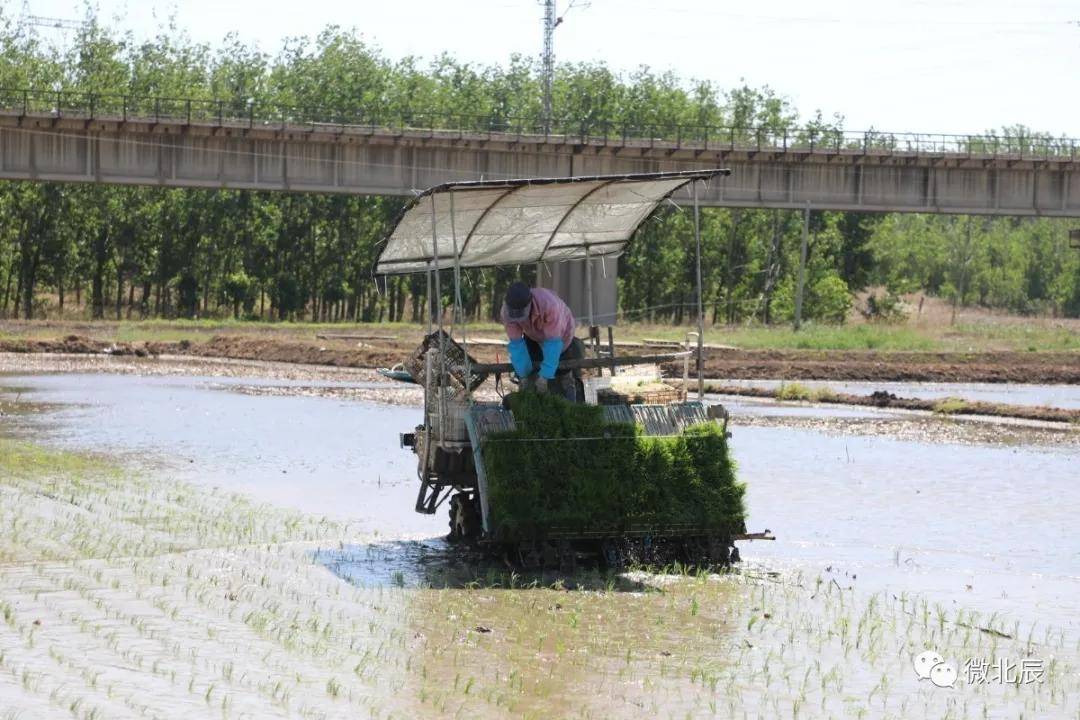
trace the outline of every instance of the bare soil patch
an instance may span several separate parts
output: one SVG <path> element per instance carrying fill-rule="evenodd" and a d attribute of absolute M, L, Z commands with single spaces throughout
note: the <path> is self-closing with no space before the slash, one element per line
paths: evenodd
<path fill-rule="evenodd" d="M 704 370 L 707 377 L 742 379 L 905 381 L 913 382 L 1080 383 L 1080 354 L 1069 352 L 1031 352 L 1001 351 L 965 353 L 850 350 L 736 349 L 714 348 L 705 350 Z M 375 368 L 392 366 L 406 358 L 415 348 L 417 338 L 381 336 L 359 341 L 346 338 L 324 338 L 274 337 L 228 332 L 218 334 L 203 342 L 178 341 L 110 342 L 76 334 L 55 339 L 15 338 L 0 339 L 0 352 L 102 354 L 125 356 L 178 355 L 307 364 L 346 368 Z M 479 361 L 490 362 L 506 357 L 498 344 L 473 345 L 469 350 Z M 682 363 L 675 362 L 663 366 L 665 376 L 682 377 Z"/>
<path fill-rule="evenodd" d="M 1080 384 L 1080 355 L 1068 352 L 1029 353 L 1010 351 L 969 353 L 895 352 L 844 350 L 825 351 L 717 349 L 705 351 L 704 370 L 706 377 L 738 379 L 822 380 L 935 382 L 963 382 L 1067 384 Z M 666 375 L 679 376 L 682 368 L 673 363 L 664 367 Z"/>
<path fill-rule="evenodd" d="M 1031 406 L 957 399 L 934 399 L 898 397 L 892 393 L 880 391 L 867 395 L 860 395 L 828 391 L 815 393 L 810 400 L 817 403 L 927 411 L 945 415 L 973 415 L 1061 423 L 1080 423 L 1080 410 L 1041 406 Z M 705 391 L 716 394 L 784 400 L 781 390 L 777 389 L 726 385 L 708 382 Z"/>

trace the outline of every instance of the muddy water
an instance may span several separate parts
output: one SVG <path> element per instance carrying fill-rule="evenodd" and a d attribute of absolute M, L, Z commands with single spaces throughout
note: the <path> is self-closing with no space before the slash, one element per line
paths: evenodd
<path fill-rule="evenodd" d="M 1080 506 L 1077 445 L 1027 447 L 936 443 L 809 430 L 797 427 L 739 425 L 738 415 L 777 412 L 774 406 L 753 402 L 736 405 L 732 442 L 742 478 L 747 482 L 751 530 L 770 529 L 780 538 L 774 543 L 745 543 L 742 555 L 752 564 L 817 573 L 869 591 L 913 592 L 1028 623 L 1047 623 L 1080 634 L 1080 533 L 1075 532 L 1075 509 Z M 418 423 L 418 409 L 329 397 L 290 396 L 286 389 L 299 383 L 241 378 L 64 374 L 8 376 L 0 385 L 20 388 L 23 398 L 62 408 L 17 419 L 23 433 L 63 446 L 115 452 L 147 462 L 163 464 L 179 477 L 244 492 L 262 500 L 319 514 L 359 519 L 389 541 L 440 535 L 446 519 L 414 514 L 415 468 L 412 454 L 398 448 L 398 434 Z M 425 541 L 331 553 L 321 559 L 346 579 L 377 584 L 420 582 L 427 559 L 447 554 L 441 541 Z M 797 412 L 857 419 L 888 416 L 876 410 L 802 407 Z M 346 389 L 360 384 L 321 383 Z M 266 393 L 250 394 L 250 387 L 268 388 Z"/>
<path fill-rule="evenodd" d="M 355 519 L 381 536 L 373 541 L 210 548 L 133 562 L 0 566 L 0 599 L 15 609 L 16 623 L 0 623 L 0 711 L 12 706 L 16 717 L 62 717 L 85 694 L 114 715 L 214 717 L 429 717 L 958 717 L 958 702 L 970 717 L 1076 717 L 1080 707 L 1076 617 L 1080 617 L 1080 549 L 1070 515 L 1080 497 L 1074 478 L 1078 446 L 1051 435 L 1032 443 L 950 442 L 964 424 L 924 416 L 915 432 L 898 436 L 889 429 L 907 415 L 862 408 L 779 407 L 754 400 L 733 400 L 733 445 L 748 492 L 752 529 L 772 528 L 778 541 L 743 545 L 744 569 L 736 575 L 684 578 L 637 573 L 613 580 L 596 574 L 571 579 L 586 592 L 564 592 L 548 578 L 522 578 L 440 541 L 446 521 L 413 514 L 415 475 L 411 454 L 397 448 L 397 433 L 417 423 L 418 408 L 360 378 L 333 382 L 324 377 L 231 378 L 208 372 L 206 376 L 58 374 L 0 375 L 0 429 L 61 446 L 119 453 L 150 473 L 221 486 L 279 505 Z M 938 690 L 914 677 L 909 656 L 928 647 L 951 658 L 1054 656 L 1061 670 L 1042 685 L 1014 688 L 998 684 Z M 1065 627 L 1068 638 L 992 639 L 972 627 L 1010 628 L 1013 621 Z M 912 592 L 947 606 L 984 611 L 982 619 L 945 624 L 909 598 Z M 35 413 L 11 413 L 14 396 L 34 403 Z M 102 687 L 84 686 L 79 669 L 95 679 L 106 669 Z M 97 500 L 84 507 L 132 511 Z M 110 629 L 98 638 L 98 612 Z M 156 675 L 159 668 L 179 674 L 172 681 Z M 479 587 L 462 571 L 478 569 Z"/>
<path fill-rule="evenodd" d="M 741 478 L 748 483 L 749 512 L 752 526 L 767 525 L 781 537 L 776 543 L 753 543 L 743 555 L 771 566 L 783 565 L 825 569 L 843 585 L 856 580 L 861 587 L 925 593 L 944 601 L 1033 622 L 1044 622 L 1080 631 L 1080 535 L 1076 531 L 1075 511 L 1080 501 L 1080 484 L 1076 483 L 1080 457 L 1075 446 L 1028 448 L 911 442 L 879 437 L 832 435 L 799 429 L 760 427 L 735 427 L 733 441 Z"/>
<path fill-rule="evenodd" d="M 210 377 L 79 374 L 0 376 L 0 395 L 10 402 L 15 395 L 4 387 L 18 387 L 22 399 L 61 407 L 49 413 L 38 413 L 17 423 L 24 435 L 67 448 L 115 453 L 134 461 L 165 466 L 174 477 L 245 493 L 270 503 L 337 518 L 363 519 L 373 531 L 394 537 L 436 534 L 447 526 L 443 518 L 418 515 L 411 510 L 415 501 L 415 461 L 410 453 L 400 450 L 398 433 L 411 430 L 419 420 L 416 409 L 375 403 L 361 404 L 336 398 L 282 395 L 252 396 L 229 388 L 358 387 L 369 384 Z"/>

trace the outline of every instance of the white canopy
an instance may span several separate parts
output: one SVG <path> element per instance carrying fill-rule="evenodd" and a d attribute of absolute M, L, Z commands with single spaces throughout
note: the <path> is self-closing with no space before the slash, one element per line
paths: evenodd
<path fill-rule="evenodd" d="M 382 274 L 397 274 L 426 271 L 435 267 L 435 240 L 437 236 L 438 264 L 445 269 L 452 266 L 457 255 L 462 268 L 522 264 L 548 260 L 562 260 L 619 255 L 636 230 L 664 199 L 690 182 L 731 174 L 726 168 L 697 171 L 588 177 L 445 183 L 429 189 L 410 202 L 397 221 L 378 260 L 375 272 Z"/>

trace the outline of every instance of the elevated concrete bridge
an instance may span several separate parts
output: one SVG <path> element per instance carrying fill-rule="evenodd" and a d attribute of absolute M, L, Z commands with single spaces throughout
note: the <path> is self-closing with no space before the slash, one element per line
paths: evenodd
<path fill-rule="evenodd" d="M 52 108 L 5 102 L 0 94 L 0 179 L 361 194 L 404 195 L 449 180 L 581 175 L 682 170 L 722 166 L 733 169 L 733 175 L 702 190 L 702 204 L 722 207 L 823 209 L 865 211 L 1080 217 L 1079 145 L 1071 140 L 1040 144 L 971 137 L 835 133 L 821 137 L 764 135 L 753 131 L 698 133 L 695 137 L 636 138 L 620 133 L 572 133 L 424 129 L 380 123 L 323 123 L 224 117 L 192 117 L 190 100 L 186 112 L 130 111 L 81 105 L 72 109 L 59 98 Z"/>

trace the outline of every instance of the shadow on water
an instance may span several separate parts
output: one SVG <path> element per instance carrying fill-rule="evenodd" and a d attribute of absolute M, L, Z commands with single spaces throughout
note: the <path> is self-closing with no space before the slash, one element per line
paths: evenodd
<path fill-rule="evenodd" d="M 593 568 L 584 568 L 570 575 L 551 570 L 539 571 L 525 571 L 516 569 L 498 557 L 475 547 L 448 543 L 443 537 L 416 541 L 395 541 L 350 545 L 339 548 L 315 550 L 312 559 L 346 582 L 361 588 L 405 587 L 461 589 L 480 587 L 491 589 L 517 589 L 541 587 L 622 592 L 644 592 L 656 589 L 617 572 Z"/>

